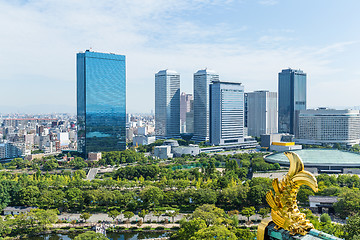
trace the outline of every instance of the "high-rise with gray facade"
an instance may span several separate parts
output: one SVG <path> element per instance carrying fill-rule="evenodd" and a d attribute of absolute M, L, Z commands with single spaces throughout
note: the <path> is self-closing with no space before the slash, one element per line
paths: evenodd
<path fill-rule="evenodd" d="M 193 95 L 191 94 L 187 94 L 184 92 L 182 92 L 180 96 L 180 121 L 181 129 L 185 130 L 180 132 L 184 133 L 182 132 L 187 132 L 186 129 L 186 115 L 191 109 L 191 102 L 193 99 Z"/>
<path fill-rule="evenodd" d="M 178 138 L 180 137 L 180 76 L 177 72 L 169 70 L 162 70 L 155 74 L 155 134 L 157 139 Z"/>
<path fill-rule="evenodd" d="M 300 110 L 306 110 L 306 74 L 301 70 L 295 70 L 290 68 L 282 70 L 279 74 L 278 91 L 279 96 L 278 109 L 278 129 L 279 133 L 285 133 L 296 134 L 297 129 L 298 127 L 297 118 Z"/>
<path fill-rule="evenodd" d="M 244 88 L 241 83 L 231 82 L 226 82 L 214 81 L 210 86 L 210 145 L 218 145 L 235 144 L 244 142 Z"/>
<path fill-rule="evenodd" d="M 209 126 L 210 112 L 209 93 L 210 95 L 209 87 L 211 82 L 215 81 L 219 81 L 219 75 L 214 71 L 207 69 L 197 71 L 194 75 L 194 135 L 192 139 L 196 142 L 207 141 L 209 140 Z"/>
<path fill-rule="evenodd" d="M 248 135 L 251 136 L 260 137 L 261 134 L 268 134 L 277 133 L 278 129 L 278 121 L 277 98 L 277 92 L 261 91 L 251 92 L 247 93 L 247 119 Z"/>

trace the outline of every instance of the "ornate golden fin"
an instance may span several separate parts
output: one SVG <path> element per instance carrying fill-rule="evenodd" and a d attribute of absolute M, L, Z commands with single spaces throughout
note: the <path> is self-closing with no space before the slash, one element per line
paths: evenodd
<path fill-rule="evenodd" d="M 302 161 L 300 157 L 295 153 L 291 152 L 284 152 L 285 156 L 286 155 L 290 162 L 290 166 L 288 174 L 289 177 L 291 177 L 300 172 L 304 170 L 304 166 Z"/>
<path fill-rule="evenodd" d="M 295 184 L 299 186 L 303 185 L 307 185 L 308 186 L 315 192 L 319 191 L 318 190 L 317 180 L 316 179 L 310 172 L 306 171 L 302 171 L 293 176 L 292 180 Z"/>
<path fill-rule="evenodd" d="M 306 185 L 313 189 L 317 193 L 318 187 L 316 179 L 310 172 L 304 171 L 304 165 L 300 157 L 296 153 L 290 152 L 283 153 L 286 155 L 290 162 L 290 166 L 289 171 L 286 176 L 285 175 L 281 181 L 274 180 L 272 184 L 274 192 L 270 191 L 266 194 L 266 199 L 271 208 L 271 216 L 273 221 L 277 226 L 278 228 L 282 228 L 290 232 L 290 234 L 298 234 L 305 235 L 309 229 L 313 228 L 313 226 L 298 209 L 296 199 L 298 190 L 301 185 Z M 260 232 L 258 240 L 263 240 L 263 234 L 265 230 L 264 226 L 265 222 L 260 228 L 259 226 Z"/>

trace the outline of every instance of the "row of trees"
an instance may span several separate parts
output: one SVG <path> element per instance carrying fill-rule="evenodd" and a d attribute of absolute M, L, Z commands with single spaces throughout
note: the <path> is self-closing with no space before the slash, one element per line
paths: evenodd
<path fill-rule="evenodd" d="M 54 223 L 58 222 L 58 215 L 57 217 L 58 211 L 55 209 L 49 210 L 37 209 L 33 209 L 28 213 L 16 215 L 13 217 L 10 215 L 5 216 L 5 218 L 0 217 L 0 237 L 13 236 L 28 234 L 32 234 L 42 232 L 50 227 Z"/>

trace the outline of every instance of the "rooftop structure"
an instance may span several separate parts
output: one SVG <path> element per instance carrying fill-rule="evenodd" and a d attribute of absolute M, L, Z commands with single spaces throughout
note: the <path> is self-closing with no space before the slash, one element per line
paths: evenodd
<path fill-rule="evenodd" d="M 332 149 L 303 149 L 294 151 L 296 153 L 302 158 L 305 166 L 307 168 L 315 167 L 318 168 L 319 172 L 338 173 L 342 172 L 344 168 L 360 168 L 360 154 L 349 152 Z M 289 165 L 288 161 L 286 157 L 283 153 L 276 153 L 266 157 L 265 159 L 267 162 L 276 163 L 287 166 Z"/>

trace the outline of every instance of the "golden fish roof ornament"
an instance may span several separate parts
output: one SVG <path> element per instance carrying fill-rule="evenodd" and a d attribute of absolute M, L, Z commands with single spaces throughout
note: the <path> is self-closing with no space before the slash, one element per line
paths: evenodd
<path fill-rule="evenodd" d="M 306 215 L 300 212 L 297 205 L 297 194 L 301 185 L 307 185 L 315 192 L 319 191 L 316 178 L 309 172 L 304 170 L 304 165 L 300 157 L 295 152 L 283 152 L 290 161 L 290 167 L 288 173 L 279 181 L 278 179 L 274 179 L 272 183 L 274 194 L 271 190 L 266 194 L 266 199 L 271 208 L 271 219 L 264 219 L 258 227 L 258 240 L 264 240 L 265 229 L 269 222 L 273 221 L 276 225 L 278 229 L 282 228 L 288 231 L 293 235 L 297 234 L 306 235 L 310 229 L 314 228 L 310 221 L 306 219 Z"/>

